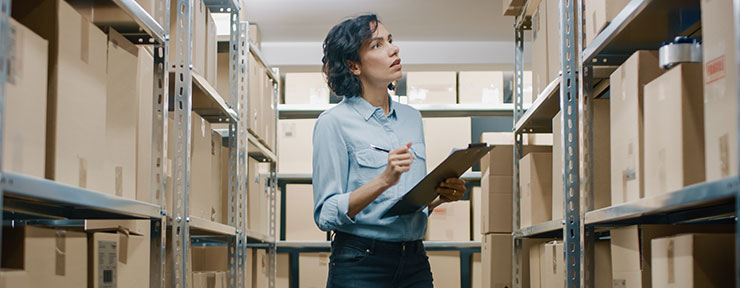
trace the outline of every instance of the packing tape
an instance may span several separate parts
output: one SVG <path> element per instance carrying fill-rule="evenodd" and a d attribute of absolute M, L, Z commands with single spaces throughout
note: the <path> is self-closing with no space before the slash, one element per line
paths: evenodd
<path fill-rule="evenodd" d="M 84 158 L 78 156 L 79 162 L 79 169 L 78 173 L 79 175 L 79 187 L 83 188 L 87 188 L 87 160 Z"/>
<path fill-rule="evenodd" d="M 122 185 L 123 179 L 123 167 L 119 166 L 115 166 L 115 195 L 122 197 L 123 195 L 123 189 Z"/>
<path fill-rule="evenodd" d="M 62 230 L 56 230 L 55 237 L 55 275 L 61 276 L 65 276 L 66 272 L 66 231 Z"/>
<path fill-rule="evenodd" d="M 719 154 L 720 160 L 719 158 L 721 177 L 725 177 L 729 176 L 730 172 L 729 153 L 729 144 L 728 139 L 729 139 L 727 134 L 723 134 L 723 135 L 719 137 Z"/>
<path fill-rule="evenodd" d="M 668 283 L 671 284 L 675 283 L 675 245 L 674 240 L 675 239 L 672 238 L 668 239 L 667 248 L 667 269 Z"/>

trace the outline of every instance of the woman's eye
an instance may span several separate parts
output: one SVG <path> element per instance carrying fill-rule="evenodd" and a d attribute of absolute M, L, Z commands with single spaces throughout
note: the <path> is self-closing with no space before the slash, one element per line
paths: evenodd
<path fill-rule="evenodd" d="M 376 43 L 371 47 L 374 48 L 378 48 L 380 45 L 380 43 Z"/>

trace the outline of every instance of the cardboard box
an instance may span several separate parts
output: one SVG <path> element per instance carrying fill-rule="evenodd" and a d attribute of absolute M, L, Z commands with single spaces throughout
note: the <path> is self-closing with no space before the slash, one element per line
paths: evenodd
<path fill-rule="evenodd" d="M 506 16 L 519 16 L 521 13 L 524 5 L 526 1 L 522 0 L 503 0 L 503 15 Z"/>
<path fill-rule="evenodd" d="M 734 287 L 736 275 L 734 255 L 735 247 L 735 234 L 683 234 L 672 237 L 660 238 L 651 240 L 652 252 L 651 258 L 652 272 L 652 287 Z"/>
<path fill-rule="evenodd" d="M 650 258 L 652 254 L 650 242 L 652 239 L 670 236 L 682 233 L 722 233 L 733 232 L 733 225 L 704 225 L 644 225 L 623 227 L 611 230 L 611 244 L 612 274 L 614 286 L 630 288 L 635 287 L 651 287 L 651 267 Z M 727 253 L 730 251 L 723 251 Z"/>
<path fill-rule="evenodd" d="M 434 287 L 442 287 L 459 288 L 461 276 L 460 273 L 460 256 L 459 251 L 427 251 L 428 258 L 431 267 L 431 271 L 434 279 Z"/>
<path fill-rule="evenodd" d="M 228 246 L 192 246 L 192 267 L 193 271 L 228 271 Z"/>
<path fill-rule="evenodd" d="M 248 32 L 250 40 L 257 45 L 257 47 L 261 50 L 262 35 L 258 25 L 254 23 L 250 23 L 249 26 L 249 32 Z M 246 18 L 241 18 L 244 19 L 248 19 Z"/>
<path fill-rule="evenodd" d="M 427 241 L 470 241 L 470 201 L 466 200 L 457 201 L 445 203 L 435 208 L 433 212 L 428 218 L 427 233 Z"/>
<path fill-rule="evenodd" d="M 247 248 L 246 250 L 245 261 L 244 269 L 245 269 L 244 273 L 245 277 L 244 282 L 247 285 L 252 285 L 254 276 L 254 264 L 255 252 L 252 248 Z"/>
<path fill-rule="evenodd" d="M 474 186 L 469 193 L 469 198 L 471 202 L 472 216 L 472 241 L 482 241 L 482 204 L 482 190 L 480 186 Z"/>
<path fill-rule="evenodd" d="M 611 249 L 610 240 L 598 240 L 594 242 L 594 260 L 595 266 L 594 270 L 595 276 L 594 287 L 612 287 L 612 270 Z"/>
<path fill-rule="evenodd" d="M 706 162 L 706 181 L 713 181 L 721 178 L 738 174 L 738 128 L 736 119 L 738 119 L 737 86 L 736 44 L 732 37 L 736 33 L 735 29 L 732 3 L 725 1 L 715 1 L 701 0 L 702 45 L 704 64 L 703 68 L 704 94 L 704 110 Z"/>
<path fill-rule="evenodd" d="M 210 275 L 210 272 L 193 272 L 192 275 L 193 282 L 192 283 L 192 287 L 195 288 L 208 288 L 208 279 Z"/>
<path fill-rule="evenodd" d="M 566 281 L 565 274 L 566 266 L 564 257 L 563 242 L 561 241 L 553 241 L 545 244 L 544 249 L 541 274 L 542 284 L 543 287 L 560 288 L 566 287 Z"/>
<path fill-rule="evenodd" d="M 649 197 L 674 191 L 689 185 L 701 182 L 705 180 L 704 137 L 704 129 L 703 88 L 701 64 L 697 63 L 684 63 L 672 68 L 645 86 L 645 94 L 651 96 L 644 99 L 645 122 L 644 126 L 645 164 L 645 196 Z"/>
<path fill-rule="evenodd" d="M 408 104 L 457 104 L 457 99 L 456 89 L 457 81 L 457 76 L 456 72 L 450 71 L 443 71 L 439 72 L 406 72 Z"/>
<path fill-rule="evenodd" d="M 149 281 L 148 277 L 142 277 L 142 274 L 147 274 L 150 267 L 150 244 L 149 233 L 143 236 L 139 235 L 134 235 L 118 232 L 113 233 L 103 232 L 98 232 L 89 234 L 88 241 L 88 287 L 96 288 L 101 287 L 149 287 Z"/>
<path fill-rule="evenodd" d="M 486 234 L 483 236 L 481 252 L 482 264 L 482 276 L 481 287 L 492 287 L 497 288 L 512 287 L 512 250 L 513 244 L 511 234 Z"/>
<path fill-rule="evenodd" d="M 561 64 L 561 49 L 560 12 L 559 0 L 547 0 L 547 33 L 547 52 L 548 54 L 547 59 L 548 63 L 547 74 L 547 83 L 545 83 L 545 87 L 552 81 L 558 77 L 562 69 Z M 577 42 L 579 30 L 577 24 L 570 28 L 575 28 L 571 31 L 572 32 Z M 575 49 L 576 53 L 573 57 L 576 59 L 580 59 L 578 49 Z"/>
<path fill-rule="evenodd" d="M 541 1 L 531 18 L 532 24 L 532 56 L 531 63 L 533 80 L 532 84 L 533 90 L 532 101 L 539 97 L 539 96 L 549 83 L 548 60 L 548 34 L 547 30 L 552 27 L 547 26 L 547 7 L 548 1 Z"/>
<path fill-rule="evenodd" d="M 436 167 L 451 153 L 453 149 L 460 148 L 467 148 L 471 140 L 471 121 L 470 117 L 460 117 L 456 118 L 426 118 L 422 119 L 425 138 L 427 172 L 431 172 Z"/>
<path fill-rule="evenodd" d="M 155 100 L 154 94 L 152 93 L 154 85 L 153 74 L 153 55 L 146 49 L 139 49 L 138 58 L 139 62 L 137 74 L 140 92 L 138 102 L 138 108 L 136 156 L 136 200 L 159 204 L 154 199 L 161 199 L 162 191 L 153 191 L 152 186 L 152 170 L 155 164 L 152 158 L 153 152 L 152 140 L 154 123 L 153 118 L 153 104 Z"/>
<path fill-rule="evenodd" d="M 313 188 L 311 184 L 287 184 L 285 189 L 286 201 L 286 230 L 285 240 L 292 241 L 327 241 L 327 233 L 318 229 L 313 217 L 313 211 L 314 207 L 313 203 Z"/>
<path fill-rule="evenodd" d="M 495 233 L 508 233 L 512 232 L 513 222 L 512 218 L 513 212 L 513 178 L 510 176 L 494 176 L 484 171 L 481 177 L 481 208 L 482 212 L 480 229 L 482 234 Z"/>
<path fill-rule="evenodd" d="M 269 255 L 266 250 L 260 249 L 255 250 L 254 266 L 252 287 L 268 287 L 269 271 L 270 260 Z M 290 257 L 288 253 L 278 253 L 276 266 L 277 268 L 277 275 L 275 279 L 275 287 L 289 287 L 289 265 Z"/>
<path fill-rule="evenodd" d="M 458 75 L 459 81 L 458 86 L 459 104 L 499 104 L 503 103 L 504 92 L 503 89 L 503 71 L 461 71 Z"/>
<path fill-rule="evenodd" d="M 220 223 L 228 224 L 227 217 L 224 217 L 224 212 L 223 208 L 228 199 L 228 185 L 224 186 L 223 180 L 224 178 L 228 179 L 228 154 L 226 158 L 222 157 L 222 153 L 224 153 L 223 138 L 218 132 L 212 130 L 211 135 L 211 180 L 210 178 L 211 187 L 207 194 L 214 196 L 211 200 L 210 220 Z M 228 153 L 228 147 L 227 149 L 225 153 Z M 226 161 L 226 163 L 221 162 Z"/>
<path fill-rule="evenodd" d="M 49 41 L 49 87 L 47 96 L 46 177 L 62 183 L 98 191 L 105 191 L 107 186 L 106 178 L 103 172 L 105 153 L 105 109 L 107 37 L 99 28 L 89 22 L 65 1 L 58 0 L 24 1 L 13 6 L 13 17 Z M 102 121 L 89 121 L 95 118 Z"/>
<path fill-rule="evenodd" d="M 206 18 L 205 14 L 207 10 L 202 0 L 192 0 L 190 24 L 191 22 L 191 63 L 193 67 L 193 72 L 204 76 L 205 68 L 206 42 Z M 171 38 L 169 42 L 168 63 L 173 68 L 177 65 L 176 60 L 176 55 L 179 51 L 178 46 L 178 35 L 175 30 L 177 26 L 177 13 L 173 13 L 177 10 L 177 1 L 170 1 L 170 30 Z"/>
<path fill-rule="evenodd" d="M 313 145 L 312 141 L 315 119 L 280 119 L 278 125 L 278 155 L 280 155 L 278 162 L 278 170 L 281 173 L 312 173 L 312 165 Z"/>
<path fill-rule="evenodd" d="M 216 189 L 217 184 L 212 183 L 214 179 L 212 173 L 214 153 L 213 144 L 213 132 L 209 123 L 194 112 L 191 113 L 191 135 L 190 188 L 189 211 L 191 216 L 199 217 L 206 220 L 213 221 L 221 221 L 222 193 L 220 189 Z M 175 146 L 175 136 L 177 132 L 175 128 L 174 118 L 174 112 L 168 113 L 168 129 L 169 135 L 168 146 L 168 174 L 173 172 L 173 166 Z M 172 211 L 173 185 L 167 185 L 167 210 Z M 168 181 L 171 181 L 172 174 L 168 176 Z"/>
<path fill-rule="evenodd" d="M 31 288 L 30 283 L 29 285 L 30 280 L 27 272 L 23 270 L 9 269 L 0 269 L 0 287 L 26 288 Z"/>
<path fill-rule="evenodd" d="M 270 150 L 274 151 L 276 132 L 276 100 L 274 92 L 274 86 L 272 81 L 267 74 L 267 68 L 265 68 L 262 77 L 261 85 L 263 85 L 263 93 L 261 101 L 262 108 L 260 111 L 260 116 L 261 118 L 260 123 L 262 123 L 260 135 L 263 144 Z"/>
<path fill-rule="evenodd" d="M 87 241 L 85 233 L 28 226 L 20 226 L 13 228 L 7 226 L 3 228 L 2 269 L 24 270 L 27 276 L 28 287 L 85 287 L 87 283 L 87 270 L 79 268 L 86 267 L 87 255 Z M 22 279 L 12 279 L 13 282 L 19 281 L 26 282 Z M 23 275 L 14 275 L 19 278 Z M 6 281 L 10 281 L 7 277 Z"/>
<path fill-rule="evenodd" d="M 480 171 L 483 172 L 490 169 L 490 174 L 494 176 L 513 176 L 513 171 L 514 135 L 510 132 L 486 132 L 481 134 L 480 142 L 484 142 L 490 145 L 496 146 L 488 154 L 481 158 L 480 165 Z M 536 137 L 522 137 L 523 145 L 523 156 L 531 152 L 547 152 L 552 151 L 552 141 L 551 137 L 542 136 L 547 134 L 532 134 Z M 547 141 L 549 137 L 549 145 L 538 143 L 547 143 Z"/>
<path fill-rule="evenodd" d="M 322 252 L 318 253 L 299 253 L 299 279 L 300 287 L 309 288 L 321 288 L 326 287 L 329 273 L 330 253 Z"/>
<path fill-rule="evenodd" d="M 13 109 L 4 109 L 3 146 L 3 170 L 43 178 L 45 169 L 46 116 L 47 96 L 47 78 L 42 76 L 48 74 L 49 42 L 13 19 L 9 18 L 10 31 L 7 81 L 5 86 L 6 92 L 5 106 Z"/>
<path fill-rule="evenodd" d="M 563 158 L 564 158 L 562 134 L 562 111 L 559 111 L 552 120 L 553 133 L 552 160 L 552 214 L 551 219 L 564 219 L 564 214 L 565 210 L 563 177 L 564 173 L 564 169 Z"/>
<path fill-rule="evenodd" d="M 636 52 L 625 61 L 610 77 L 611 89 L 610 99 L 611 147 L 611 181 L 612 205 L 633 201 L 644 197 L 643 138 L 643 86 L 659 76 L 663 73 L 658 66 L 658 56 L 656 51 L 641 50 Z"/>
<path fill-rule="evenodd" d="M 528 255 L 529 261 L 529 287 L 534 288 L 538 288 L 546 286 L 547 284 L 543 278 L 543 270 L 546 270 L 548 268 L 544 261 L 545 255 L 545 243 L 542 243 L 530 246 Z"/>
<path fill-rule="evenodd" d="M 228 46 L 226 50 L 217 50 L 216 60 L 217 64 L 216 83 L 215 87 L 219 94 L 224 100 L 228 106 L 233 108 L 236 105 L 232 105 L 232 99 L 230 81 L 230 66 L 229 51 Z"/>
<path fill-rule="evenodd" d="M 205 61 L 205 66 L 204 77 L 211 85 L 215 87 L 218 82 L 218 64 L 217 53 L 218 55 L 217 31 L 216 24 L 212 14 L 210 11 L 206 11 L 206 23 L 205 21 L 206 26 Z"/>
<path fill-rule="evenodd" d="M 482 264 L 481 253 L 473 253 L 472 258 L 472 268 L 470 277 L 471 277 L 472 288 L 482 288 L 482 278 L 485 277 L 482 273 Z"/>
<path fill-rule="evenodd" d="M 584 17 L 585 23 L 586 45 L 592 42 L 595 37 L 613 20 L 616 16 L 629 2 L 629 0 L 587 0 L 585 6 Z"/>
<path fill-rule="evenodd" d="M 178 275 L 179 277 L 183 277 L 189 283 L 193 283 L 192 256 L 192 249 L 187 249 L 185 259 L 187 264 L 183 275 Z M 173 256 L 172 257 L 173 250 L 173 245 L 166 245 L 166 260 L 165 279 L 172 279 L 172 269 L 168 268 L 174 265 L 172 262 Z M 171 243 L 173 235 L 171 230 L 167 230 L 166 234 L 166 238 L 169 244 Z M 165 281 L 165 288 L 172 288 L 171 281 Z"/>
<path fill-rule="evenodd" d="M 140 235 L 148 235 L 150 232 L 150 220 L 91 220 L 87 219 L 89 220 L 85 220 L 84 229 L 89 232 L 110 231 L 124 231 L 129 234 Z"/>
<path fill-rule="evenodd" d="M 521 198 L 520 202 L 521 222 L 521 227 L 527 227 L 551 220 L 552 214 L 552 154 L 544 152 L 537 152 L 526 155 L 520 162 L 520 188 Z"/>
<path fill-rule="evenodd" d="M 610 103 L 609 99 L 593 99 L 593 156 L 594 165 L 593 172 L 593 208 L 598 209 L 611 206 L 611 170 L 610 153 L 611 149 L 610 132 Z"/>
<path fill-rule="evenodd" d="M 220 177 L 222 198 L 222 223 L 227 224 L 232 223 L 229 217 L 229 213 L 231 209 L 230 203 L 231 199 L 229 195 L 230 184 L 229 171 L 229 148 L 225 146 L 221 146 L 221 160 L 219 164 L 221 165 L 221 173 Z M 243 207 L 248 207 L 248 201 L 249 197 L 248 191 L 246 197 L 243 201 Z M 239 204 L 239 199 L 235 198 L 234 200 L 237 206 Z M 234 207 L 234 211 L 237 211 L 238 208 Z M 232 216 L 236 217 L 239 215 L 234 215 Z M 234 222 L 236 222 L 236 218 L 234 218 Z"/>
<path fill-rule="evenodd" d="M 329 104 L 330 90 L 322 72 L 313 72 L 311 73 L 285 73 L 285 104 Z"/>
<path fill-rule="evenodd" d="M 103 192 L 128 199 L 136 199 L 137 124 L 138 118 L 137 112 L 139 108 L 138 101 L 144 97 L 138 93 L 153 94 L 153 86 L 146 87 L 146 92 L 141 89 L 137 73 L 140 71 L 139 65 L 148 65 L 149 70 L 153 68 L 153 63 L 140 63 L 138 58 L 140 49 L 116 31 L 110 28 L 108 36 L 108 50 L 107 63 L 108 71 L 106 80 L 107 94 L 106 92 L 105 148 L 104 177 L 109 185 Z"/>
<path fill-rule="evenodd" d="M 263 126 L 261 114 L 262 104 L 264 97 L 264 85 L 262 85 L 266 76 L 264 73 L 264 68 L 250 52 L 248 56 L 248 91 L 246 102 L 247 102 L 247 115 L 248 119 L 246 128 L 259 138 L 260 138 Z"/>

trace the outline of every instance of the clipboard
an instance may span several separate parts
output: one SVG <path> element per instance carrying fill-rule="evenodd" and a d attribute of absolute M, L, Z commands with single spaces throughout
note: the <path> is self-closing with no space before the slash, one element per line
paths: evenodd
<path fill-rule="evenodd" d="M 453 151 L 443 162 L 436 167 L 391 207 L 381 218 L 413 213 L 420 211 L 434 200 L 438 195 L 436 189 L 442 181 L 448 178 L 458 178 L 491 150 L 495 146 L 489 146 L 485 143 L 477 143 L 473 144 L 469 144 L 468 148 Z"/>

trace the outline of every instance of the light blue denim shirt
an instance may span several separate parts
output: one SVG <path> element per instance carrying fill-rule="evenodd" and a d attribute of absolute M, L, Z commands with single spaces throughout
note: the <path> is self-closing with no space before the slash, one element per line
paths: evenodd
<path fill-rule="evenodd" d="M 336 230 L 367 238 L 389 241 L 410 241 L 422 239 L 426 232 L 428 213 L 427 209 L 417 213 L 381 218 L 383 214 L 426 175 L 426 161 L 424 137 L 421 114 L 412 107 L 390 100 L 390 113 L 386 116 L 382 108 L 373 106 L 362 97 L 345 97 L 341 103 L 323 112 L 316 121 L 313 134 L 313 173 L 314 219 L 319 228 L 324 231 Z M 352 219 L 348 215 L 349 194 L 379 175 L 386 169 L 388 158 L 387 153 L 371 149 L 370 144 L 392 150 L 412 141 L 411 151 L 415 155 L 410 171 L 403 173 L 398 183 L 384 192 Z"/>

